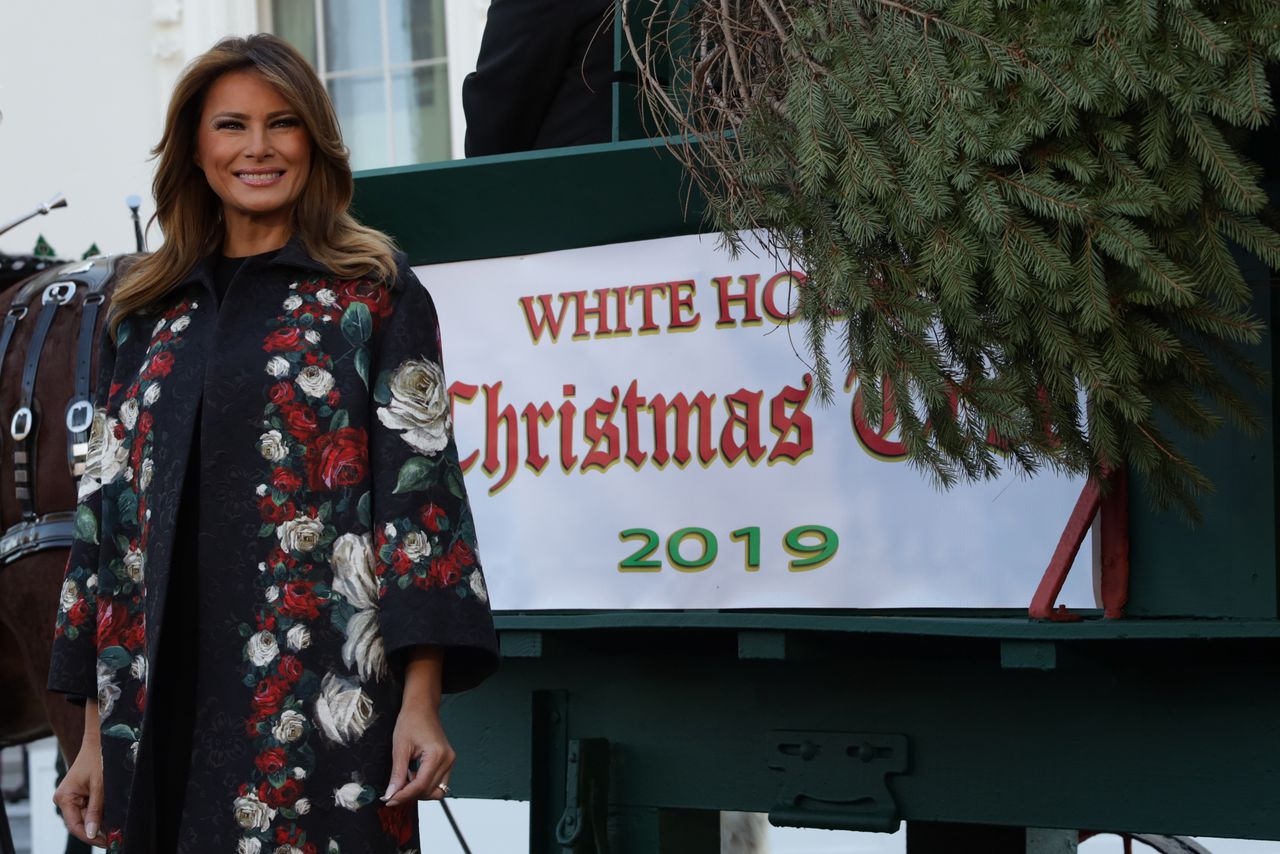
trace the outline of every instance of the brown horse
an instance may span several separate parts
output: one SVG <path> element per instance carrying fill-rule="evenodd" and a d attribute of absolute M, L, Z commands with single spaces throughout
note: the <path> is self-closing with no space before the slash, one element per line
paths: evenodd
<path fill-rule="evenodd" d="M 0 292 L 0 686 L 0 746 L 23 744 L 53 733 L 68 763 L 74 760 L 84 734 L 82 709 L 46 689 L 54 623 L 69 547 L 78 476 L 86 458 L 97 364 L 97 340 L 104 327 L 107 301 L 124 256 L 92 259 L 51 267 Z"/>

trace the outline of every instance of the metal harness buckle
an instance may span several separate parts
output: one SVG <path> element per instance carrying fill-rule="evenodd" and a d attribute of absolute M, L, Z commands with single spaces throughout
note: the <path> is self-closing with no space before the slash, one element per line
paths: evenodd
<path fill-rule="evenodd" d="M 75 294 L 77 283 L 73 281 L 62 281 L 53 283 L 46 287 L 42 295 L 42 304 L 48 304 L 56 299 L 60 305 L 64 305 L 72 300 Z"/>
<path fill-rule="evenodd" d="M 91 426 L 94 413 L 92 404 L 87 400 L 80 400 L 73 403 L 68 409 L 66 416 L 66 425 L 69 432 L 75 434 L 87 431 Z"/>
<path fill-rule="evenodd" d="M 32 410 L 28 407 L 24 406 L 15 412 L 11 422 L 11 436 L 16 441 L 21 441 L 26 439 L 29 434 L 33 425 L 34 420 Z"/>

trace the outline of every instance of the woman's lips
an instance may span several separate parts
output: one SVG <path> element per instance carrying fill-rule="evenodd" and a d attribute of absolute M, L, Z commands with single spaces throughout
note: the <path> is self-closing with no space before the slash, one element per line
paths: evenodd
<path fill-rule="evenodd" d="M 250 186 L 258 187 L 269 186 L 278 182 L 283 178 L 284 171 L 272 171 L 270 172 L 242 172 L 236 173 L 237 178 L 242 182 Z"/>

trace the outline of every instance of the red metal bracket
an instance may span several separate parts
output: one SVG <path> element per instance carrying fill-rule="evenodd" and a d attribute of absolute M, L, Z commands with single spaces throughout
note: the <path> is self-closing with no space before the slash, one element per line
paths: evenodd
<path fill-rule="evenodd" d="M 1062 621 L 1079 621 L 1081 617 L 1062 605 L 1055 607 L 1055 603 L 1083 541 L 1095 517 L 1101 512 L 1100 548 L 1101 558 L 1099 589 L 1105 616 L 1112 619 L 1123 617 L 1129 590 L 1129 545 L 1127 472 L 1124 466 L 1107 474 L 1109 491 L 1104 498 L 1099 482 L 1093 477 L 1087 481 L 1070 516 L 1054 553 L 1033 597 L 1029 610 L 1031 619 Z"/>

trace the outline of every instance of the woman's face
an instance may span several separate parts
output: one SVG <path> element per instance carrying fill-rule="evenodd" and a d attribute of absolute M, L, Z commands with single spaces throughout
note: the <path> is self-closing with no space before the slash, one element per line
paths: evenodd
<path fill-rule="evenodd" d="M 309 178 L 312 141 L 299 116 L 272 85 L 254 71 L 232 71 L 213 81 L 204 100 L 196 148 L 196 164 L 202 169 L 211 188 L 222 201 L 228 229 L 251 223 L 267 226 L 288 226 L 294 207 Z"/>

